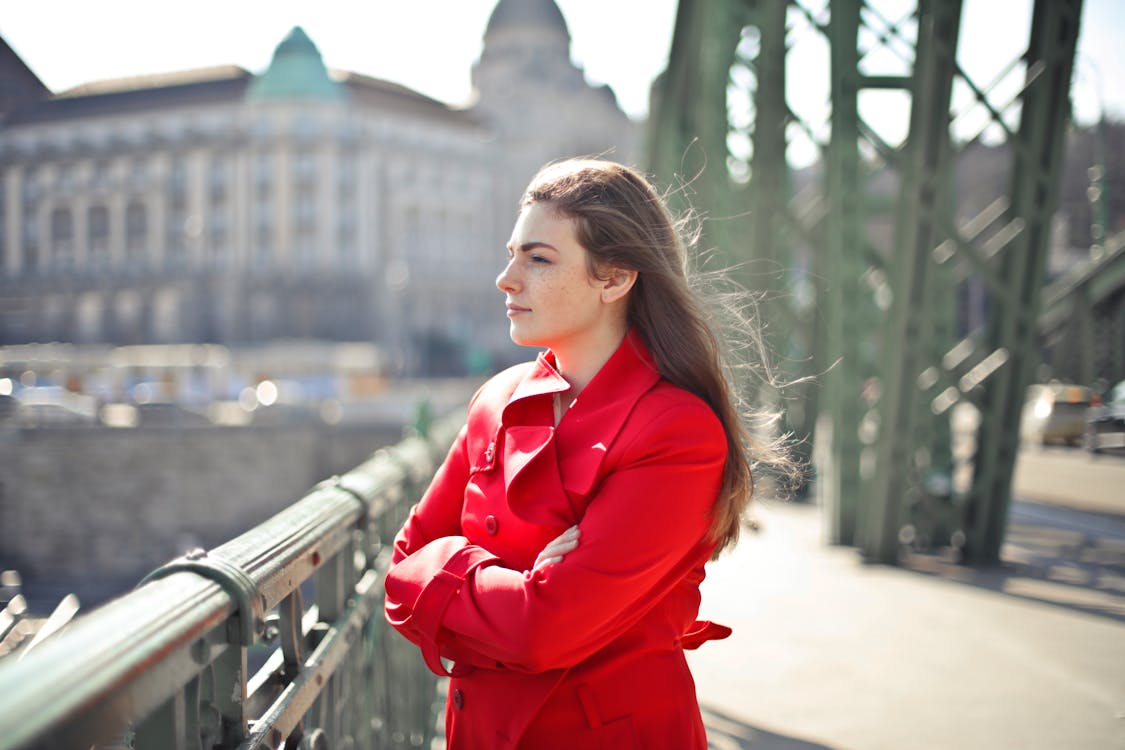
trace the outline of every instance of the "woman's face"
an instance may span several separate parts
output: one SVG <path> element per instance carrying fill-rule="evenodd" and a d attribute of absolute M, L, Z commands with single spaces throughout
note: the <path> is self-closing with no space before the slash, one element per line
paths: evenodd
<path fill-rule="evenodd" d="M 576 241 L 573 220 L 558 214 L 550 204 L 533 203 L 523 208 L 517 220 L 507 248 L 508 262 L 495 284 L 505 294 L 512 341 L 520 345 L 548 347 L 557 352 L 570 349 L 592 340 L 611 319 L 609 308 L 602 300 L 602 284 L 588 273 L 588 251 Z"/>

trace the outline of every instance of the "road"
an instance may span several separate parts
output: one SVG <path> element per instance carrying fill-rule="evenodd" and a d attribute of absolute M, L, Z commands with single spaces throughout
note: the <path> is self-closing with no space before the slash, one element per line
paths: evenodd
<path fill-rule="evenodd" d="M 936 556 L 919 556 L 898 566 L 866 565 L 854 548 L 826 545 L 822 510 L 813 505 L 759 503 L 759 529 L 710 566 L 704 585 L 701 616 L 733 627 L 733 635 L 689 654 L 713 750 L 994 750 L 998 748 L 1090 750 L 1125 747 L 1125 533 L 1125 456 L 1092 457 L 1079 450 L 1030 448 L 1019 454 L 1002 565 L 973 567 L 949 563 Z"/>
<path fill-rule="evenodd" d="M 1064 448 L 1044 448 L 1029 446 L 1023 448 L 1018 457 L 1013 479 L 1013 497 L 1021 500 L 1084 511 L 1125 517 L 1125 455 L 1094 455 L 1080 449 Z"/>

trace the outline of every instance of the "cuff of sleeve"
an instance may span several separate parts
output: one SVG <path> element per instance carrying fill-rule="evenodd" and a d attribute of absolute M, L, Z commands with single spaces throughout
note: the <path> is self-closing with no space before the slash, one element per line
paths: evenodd
<path fill-rule="evenodd" d="M 445 547 L 440 550 L 425 550 L 425 552 L 434 552 L 446 557 L 445 562 L 423 587 L 414 604 L 411 618 L 427 666 L 438 675 L 449 675 L 440 660 L 440 636 L 442 619 L 453 598 L 460 590 L 468 576 L 477 568 L 487 563 L 498 561 L 496 556 L 479 547 L 470 545 L 464 537 L 449 537 L 433 542 L 426 547 Z"/>

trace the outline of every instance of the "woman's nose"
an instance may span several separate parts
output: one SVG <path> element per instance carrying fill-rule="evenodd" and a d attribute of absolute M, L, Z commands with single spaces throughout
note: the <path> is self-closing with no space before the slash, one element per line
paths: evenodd
<path fill-rule="evenodd" d="M 496 285 L 499 290 L 505 293 L 511 293 L 517 290 L 517 282 L 514 276 L 513 269 L 513 263 L 509 262 L 500 273 L 496 279 Z"/>

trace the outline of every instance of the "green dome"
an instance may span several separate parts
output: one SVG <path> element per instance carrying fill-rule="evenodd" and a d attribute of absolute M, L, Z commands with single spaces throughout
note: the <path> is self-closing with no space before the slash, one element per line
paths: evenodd
<path fill-rule="evenodd" d="M 299 26 L 294 28 L 276 48 L 269 67 L 253 81 L 248 91 L 248 97 L 252 100 L 279 99 L 316 99 L 337 100 L 343 98 L 344 92 L 340 84 L 330 78 L 317 47 Z"/>

